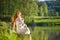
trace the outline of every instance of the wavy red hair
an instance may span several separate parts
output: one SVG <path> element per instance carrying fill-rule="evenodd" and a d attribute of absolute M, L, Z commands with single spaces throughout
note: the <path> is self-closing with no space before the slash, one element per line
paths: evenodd
<path fill-rule="evenodd" d="M 19 12 L 21 13 L 22 12 L 18 11 L 12 16 L 11 21 L 12 25 L 13 25 L 15 21 L 18 16 Z M 21 16 L 21 15 L 20 14 L 20 16 Z"/>

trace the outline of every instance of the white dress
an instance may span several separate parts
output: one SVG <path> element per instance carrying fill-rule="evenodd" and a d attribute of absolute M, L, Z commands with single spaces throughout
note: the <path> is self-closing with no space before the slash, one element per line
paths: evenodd
<path fill-rule="evenodd" d="M 20 19 L 18 18 L 17 17 L 16 24 L 17 29 L 16 30 L 18 34 L 22 34 L 20 33 L 26 34 L 30 34 L 30 31 L 28 27 L 24 28 L 24 24 L 25 25 L 23 20 L 25 19 L 21 18 Z"/>

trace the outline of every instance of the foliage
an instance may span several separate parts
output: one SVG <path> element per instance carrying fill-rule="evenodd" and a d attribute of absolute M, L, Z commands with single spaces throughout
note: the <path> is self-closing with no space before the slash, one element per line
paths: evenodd
<path fill-rule="evenodd" d="M 41 16 L 47 16 L 48 12 L 48 8 L 46 2 L 41 2 L 38 4 L 39 8 L 39 12 Z"/>
<path fill-rule="evenodd" d="M 5 35 L 7 35 L 8 27 L 8 23 L 4 22 L 0 22 L 0 40 L 8 40 L 8 36 Z"/>
<path fill-rule="evenodd" d="M 33 40 L 48 40 L 49 37 L 51 39 L 52 36 L 54 37 L 52 39 L 58 36 L 59 34 L 60 27 L 56 26 L 57 27 L 40 27 L 36 26 L 33 32 L 30 26 L 30 28 L 32 39 Z M 5 31 L 7 29 L 4 28 L 4 29 L 5 32 L 3 34 L 3 28 L 1 28 L 2 26 L 1 25 L 5 24 L 3 25 L 6 25 L 2 27 L 6 27 L 9 27 L 8 23 L 4 22 L 0 22 L 0 25 L 1 23 L 0 28 L 0 40 L 28 40 L 28 36 L 26 35 L 20 35 L 20 36 L 15 33 L 10 33 Z M 53 34 L 53 35 L 49 35 L 52 34 Z M 8 29 L 10 28 L 6 28 Z M 58 39 L 59 39 L 59 38 L 58 37 Z"/>
<path fill-rule="evenodd" d="M 0 28 L 2 28 L 4 30 L 8 29 L 8 23 L 4 22 L 0 22 Z"/>
<path fill-rule="evenodd" d="M 8 23 L 4 22 L 0 22 L 0 40 L 27 40 L 28 38 L 28 36 L 26 35 L 22 35 L 18 36 L 17 33 L 13 33 L 11 30 L 10 32 L 11 28 L 10 30 L 10 25 Z"/>
<path fill-rule="evenodd" d="M 30 18 L 30 16 L 37 16 L 37 13 L 38 13 L 38 5 L 37 5 L 37 1 L 35 0 L 35 1 L 32 1 L 32 0 L 10 0 L 10 1 L 9 0 L 4 0 L 3 1 L 1 0 L 0 4 L 1 4 L 1 9 L 0 10 L 1 10 L 1 12 L 0 11 L 1 15 L 0 16 L 4 17 L 7 16 L 7 17 L 10 16 L 11 17 L 11 15 L 13 15 L 14 13 L 16 13 L 17 10 L 20 10 L 22 12 L 22 15 L 24 17 L 26 23 L 27 21 L 30 22 L 32 19 Z M 2 4 L 4 4 L 2 5 Z M 29 21 L 28 20 L 29 20 Z"/>
<path fill-rule="evenodd" d="M 14 7 L 15 11 L 16 11 L 17 8 L 18 11 L 18 7 L 19 9 L 22 13 L 24 15 L 22 15 L 24 18 L 26 23 L 27 22 L 31 22 L 32 19 L 31 16 L 37 16 L 38 11 L 38 7 L 37 2 L 30 0 L 23 0 L 25 1 L 21 1 L 19 2 L 18 0 L 16 3 L 17 7 L 16 5 L 16 10 Z M 20 5 L 20 2 L 22 3 Z M 18 4 L 19 5 L 17 5 L 17 4 Z M 30 21 L 28 21 L 28 20 L 29 20 Z"/>

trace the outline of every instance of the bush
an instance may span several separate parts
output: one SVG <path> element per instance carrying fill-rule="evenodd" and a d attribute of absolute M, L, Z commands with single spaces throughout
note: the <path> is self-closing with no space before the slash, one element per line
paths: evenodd
<path fill-rule="evenodd" d="M 9 30 L 10 32 L 9 24 L 6 22 L 0 22 L 0 40 L 27 40 L 27 35 L 22 35 L 18 36 L 17 33 L 11 33 L 7 31 Z"/>
<path fill-rule="evenodd" d="M 8 29 L 8 23 L 4 22 L 0 22 L 0 28 L 5 30 Z"/>
<path fill-rule="evenodd" d="M 8 29 L 8 25 L 9 26 L 7 22 L 0 22 L 0 34 L 4 34 L 7 33 Z"/>
<path fill-rule="evenodd" d="M 7 35 L 9 34 L 7 34 L 8 28 L 8 23 L 4 22 L 0 22 L 0 40 L 8 40 L 9 39 Z"/>

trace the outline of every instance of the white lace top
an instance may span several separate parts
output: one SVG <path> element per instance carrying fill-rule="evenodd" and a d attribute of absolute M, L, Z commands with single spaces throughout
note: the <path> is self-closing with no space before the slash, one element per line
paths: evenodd
<path fill-rule="evenodd" d="M 24 19 L 22 18 L 17 18 L 16 22 L 17 30 L 16 28 L 17 33 L 19 33 L 30 34 L 30 31 L 28 27 L 25 28 L 24 26 L 26 26 L 24 23 Z"/>

